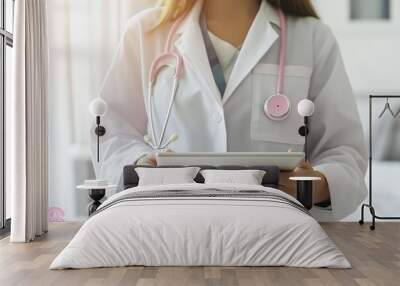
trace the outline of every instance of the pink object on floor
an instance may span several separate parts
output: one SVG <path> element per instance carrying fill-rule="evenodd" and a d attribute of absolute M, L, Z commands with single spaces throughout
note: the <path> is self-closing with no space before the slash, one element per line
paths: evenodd
<path fill-rule="evenodd" d="M 53 207 L 48 209 L 48 221 L 51 222 L 64 222 L 64 213 L 63 209 L 57 207 Z"/>

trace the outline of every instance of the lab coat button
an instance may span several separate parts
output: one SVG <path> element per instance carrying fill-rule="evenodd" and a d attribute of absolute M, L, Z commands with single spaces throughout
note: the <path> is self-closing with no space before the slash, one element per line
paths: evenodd
<path fill-rule="evenodd" d="M 223 120 L 221 115 L 217 113 L 215 115 L 214 113 L 214 117 L 213 115 L 215 121 L 218 123 L 221 123 L 222 121 Z"/>

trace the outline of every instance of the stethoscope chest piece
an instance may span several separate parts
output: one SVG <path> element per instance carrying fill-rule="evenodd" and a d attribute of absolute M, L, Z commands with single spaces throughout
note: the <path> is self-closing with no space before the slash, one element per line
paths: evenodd
<path fill-rule="evenodd" d="M 291 108 L 290 101 L 287 96 L 286 96 L 282 94 L 275 94 L 277 95 L 270 96 L 266 101 L 264 107 L 264 112 L 267 117 L 272 120 L 277 121 L 283 120 L 287 118 L 289 116 Z"/>
<path fill-rule="evenodd" d="M 264 113 L 270 120 L 275 121 L 281 121 L 287 119 L 291 111 L 291 104 L 289 98 L 285 95 L 283 90 L 285 77 L 286 48 L 286 25 L 285 16 L 281 10 L 278 10 L 279 14 L 281 30 L 280 43 L 280 51 L 278 73 L 278 77 L 276 89 L 276 94 L 271 96 L 265 101 L 264 108 Z"/>

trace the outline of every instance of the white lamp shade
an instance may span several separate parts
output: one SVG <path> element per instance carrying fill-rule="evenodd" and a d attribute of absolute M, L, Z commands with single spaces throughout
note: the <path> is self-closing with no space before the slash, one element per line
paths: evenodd
<path fill-rule="evenodd" d="M 106 114 L 107 110 L 107 103 L 103 100 L 100 98 L 96 98 L 96 99 L 92 101 L 89 107 L 89 109 L 92 115 L 95 116 L 103 116 Z"/>
<path fill-rule="evenodd" d="M 298 112 L 300 116 L 304 117 L 308 117 L 313 115 L 315 110 L 315 106 L 313 102 L 307 99 L 303 99 L 305 100 L 301 100 L 298 105 Z"/>

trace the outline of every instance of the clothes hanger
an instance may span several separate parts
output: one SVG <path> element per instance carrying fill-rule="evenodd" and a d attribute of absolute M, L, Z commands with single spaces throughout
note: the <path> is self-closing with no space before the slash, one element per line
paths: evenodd
<path fill-rule="evenodd" d="M 379 118 L 382 118 L 386 111 L 388 110 L 393 117 L 396 117 L 399 113 L 400 115 L 400 110 L 395 114 L 397 115 L 395 115 L 390 106 L 389 100 L 390 99 L 386 98 L 386 103 L 384 109 L 379 116 Z"/>
<path fill-rule="evenodd" d="M 394 117 L 397 118 L 400 114 L 400 109 L 395 113 Z"/>

